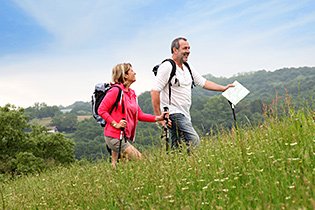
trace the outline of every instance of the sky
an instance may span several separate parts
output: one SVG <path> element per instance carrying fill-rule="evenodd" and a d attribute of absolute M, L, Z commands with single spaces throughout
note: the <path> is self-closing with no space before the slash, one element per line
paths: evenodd
<path fill-rule="evenodd" d="M 102 0 L 0 0 L 0 106 L 10 103 L 18 107 L 28 107 L 38 103 L 45 103 L 49 106 L 57 105 L 68 106 L 77 101 L 89 102 L 96 83 L 111 81 L 111 70 L 117 63 L 130 62 L 137 74 L 137 81 L 131 86 L 138 94 L 150 90 L 154 76 L 151 69 L 166 58 L 171 57 L 170 44 L 177 37 L 186 37 L 191 47 L 189 65 L 203 75 L 210 74 L 217 77 L 230 77 L 234 75 L 261 70 L 272 71 L 283 68 L 315 66 L 315 1 L 311 0 L 214 0 L 208 1 L 194 0 L 155 0 L 134 0 L 124 1 Z"/>

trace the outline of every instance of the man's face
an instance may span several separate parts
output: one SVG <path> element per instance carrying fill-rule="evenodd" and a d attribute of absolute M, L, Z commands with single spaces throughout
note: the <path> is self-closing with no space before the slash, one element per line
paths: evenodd
<path fill-rule="evenodd" d="M 180 40 L 179 43 L 179 48 L 180 49 L 176 50 L 177 56 L 180 60 L 182 62 L 186 62 L 188 61 L 188 57 L 190 53 L 190 47 L 188 42 L 183 40 Z"/>

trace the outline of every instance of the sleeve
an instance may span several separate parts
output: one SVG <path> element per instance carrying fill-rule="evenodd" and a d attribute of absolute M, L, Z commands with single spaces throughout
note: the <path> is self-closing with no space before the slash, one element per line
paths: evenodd
<path fill-rule="evenodd" d="M 198 72 L 193 69 L 195 68 L 190 67 L 191 69 L 192 75 L 194 79 L 195 84 L 201 86 L 202 88 L 205 84 L 207 80 Z"/>
<path fill-rule="evenodd" d="M 164 62 L 159 66 L 157 74 L 155 77 L 155 81 L 154 79 L 152 90 L 160 91 L 164 89 L 164 88 L 167 84 L 169 79 L 172 68 L 172 66 L 170 62 Z"/>
<path fill-rule="evenodd" d="M 155 116 L 150 114 L 144 113 L 141 109 L 139 105 L 138 106 L 138 119 L 139 121 L 148 122 L 155 122 Z"/>
<path fill-rule="evenodd" d="M 113 119 L 109 113 L 115 102 L 118 96 L 119 92 L 119 88 L 111 88 L 107 93 L 101 103 L 98 109 L 98 113 L 107 123 L 111 123 L 113 120 Z"/>

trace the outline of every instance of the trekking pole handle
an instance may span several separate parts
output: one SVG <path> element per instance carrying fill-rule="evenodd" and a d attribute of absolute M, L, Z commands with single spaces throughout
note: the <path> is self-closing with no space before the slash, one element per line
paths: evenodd
<path fill-rule="evenodd" d="M 120 130 L 123 131 L 125 130 L 125 127 L 120 127 Z M 127 119 L 124 118 L 120 119 L 125 121 Z"/>
<path fill-rule="evenodd" d="M 163 106 L 163 111 L 166 112 L 170 111 L 169 110 L 169 109 L 166 105 L 164 108 Z M 168 124 L 168 120 L 170 120 L 164 116 L 166 115 L 165 113 L 163 117 L 166 123 L 166 126 Z"/>
<path fill-rule="evenodd" d="M 120 140 L 122 140 L 124 133 L 125 127 L 120 127 Z M 125 118 L 122 118 L 122 120 L 125 120 Z"/>

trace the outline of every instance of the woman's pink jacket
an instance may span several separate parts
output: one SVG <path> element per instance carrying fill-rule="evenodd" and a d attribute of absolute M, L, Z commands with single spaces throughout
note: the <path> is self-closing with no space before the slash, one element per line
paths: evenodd
<path fill-rule="evenodd" d="M 122 90 L 122 96 L 120 101 L 119 101 L 117 109 L 115 107 L 111 113 L 109 113 L 115 102 L 119 93 L 119 88 L 113 87 L 108 91 L 100 105 L 98 109 L 98 113 L 106 122 L 104 129 L 104 136 L 110 137 L 118 139 L 120 138 L 120 130 L 115 128 L 110 123 L 115 120 L 118 124 L 122 118 L 125 118 L 127 122 L 127 125 L 125 129 L 125 137 L 133 141 L 134 141 L 138 120 L 148 122 L 155 122 L 155 116 L 150 114 L 143 113 L 140 107 L 137 102 L 137 97 L 135 94 L 134 90 L 130 89 L 126 90 L 123 84 L 115 84 L 112 86 L 119 86 Z M 124 107 L 124 112 L 122 111 Z"/>

